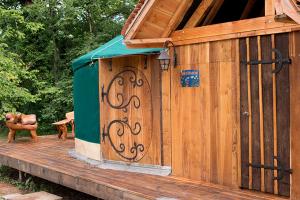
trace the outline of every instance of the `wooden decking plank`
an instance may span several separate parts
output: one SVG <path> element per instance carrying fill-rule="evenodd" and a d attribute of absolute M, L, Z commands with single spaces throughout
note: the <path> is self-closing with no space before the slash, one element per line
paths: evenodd
<path fill-rule="evenodd" d="M 59 142 L 55 137 L 51 137 L 41 138 L 39 143 L 35 144 L 28 142 L 19 142 L 15 144 L 7 144 L 0 142 L 0 163 L 16 168 L 40 177 L 71 188 L 105 199 L 155 199 L 161 197 L 169 197 L 181 199 L 197 199 L 201 200 L 212 199 L 225 199 L 232 200 L 239 199 L 243 200 L 258 199 L 276 199 L 262 195 L 253 194 L 240 190 L 231 190 L 225 187 L 197 182 L 182 180 L 175 177 L 165 177 L 118 171 L 100 169 L 75 159 L 69 156 L 68 151 L 74 147 L 73 141 Z"/>

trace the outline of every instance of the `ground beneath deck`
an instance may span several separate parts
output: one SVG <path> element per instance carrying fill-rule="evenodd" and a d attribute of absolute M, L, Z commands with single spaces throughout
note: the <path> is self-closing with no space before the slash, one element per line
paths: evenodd
<path fill-rule="evenodd" d="M 164 177 L 134 173 L 100 169 L 73 158 L 69 156 L 69 150 L 74 148 L 74 141 L 70 140 L 64 141 L 58 140 L 56 136 L 45 136 L 40 138 L 38 143 L 33 143 L 27 139 L 18 139 L 14 144 L 8 144 L 4 141 L 0 141 L 0 164 L 8 166 L 36 176 L 71 188 L 103 199 L 110 199 L 114 200 L 129 199 L 135 200 L 142 199 L 157 199 L 165 197 L 168 198 L 194 200 L 192 199 L 203 200 L 249 200 L 255 199 L 259 200 L 276 199 L 282 199 L 277 197 L 239 190 L 234 190 L 214 185 L 184 180 L 173 177 Z"/>

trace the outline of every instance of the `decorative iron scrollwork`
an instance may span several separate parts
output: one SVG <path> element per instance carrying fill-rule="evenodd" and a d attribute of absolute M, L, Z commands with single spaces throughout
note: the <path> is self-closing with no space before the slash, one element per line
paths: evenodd
<path fill-rule="evenodd" d="M 113 78 L 109 84 L 106 93 L 103 84 L 102 89 L 101 99 L 103 103 L 105 98 L 110 107 L 116 109 L 121 109 L 125 112 L 127 112 L 127 108 L 130 104 L 132 101 L 135 108 L 138 109 L 140 108 L 140 100 L 138 96 L 134 95 L 131 96 L 128 101 L 125 101 L 124 94 L 122 93 L 117 93 L 115 97 L 117 101 L 117 104 L 113 104 L 111 100 L 111 98 L 109 94 L 111 90 L 112 85 L 116 82 L 119 86 L 124 86 L 125 81 L 124 74 L 130 74 L 129 82 L 131 83 L 133 88 L 139 87 L 143 87 L 144 83 L 143 79 L 138 79 L 135 71 L 131 69 L 127 69 L 119 73 Z"/>
<path fill-rule="evenodd" d="M 102 141 L 105 142 L 105 138 L 109 138 L 108 139 L 113 149 L 123 158 L 130 161 L 137 161 L 138 159 L 138 154 L 144 152 L 145 148 L 143 144 L 139 144 L 135 142 L 134 142 L 132 147 L 130 147 L 127 151 L 125 144 L 120 142 L 119 147 L 115 145 L 112 139 L 112 134 L 114 134 L 119 137 L 121 137 L 124 135 L 126 126 L 129 129 L 131 134 L 136 136 L 140 134 L 141 132 L 141 127 L 140 123 L 136 122 L 134 126 L 132 128 L 128 122 L 128 118 L 124 118 L 123 120 L 114 120 L 110 122 L 107 128 L 104 125 L 102 132 Z M 111 129 L 114 125 L 117 126 L 117 130 L 115 133 L 111 133 Z M 130 155 L 126 155 L 126 153 L 130 152 Z"/>
<path fill-rule="evenodd" d="M 102 131 L 102 142 L 106 142 L 108 140 L 113 150 L 122 158 L 131 162 L 136 162 L 143 158 L 148 147 L 147 145 L 143 144 L 139 138 L 143 138 L 142 126 L 140 122 L 129 122 L 128 116 L 121 119 L 116 119 L 103 126 Z M 140 71 L 141 78 L 138 77 L 137 73 L 138 69 L 131 67 L 125 67 L 124 70 L 115 75 L 108 85 L 106 91 L 104 85 L 102 87 L 101 101 L 106 103 L 112 109 L 122 110 L 125 115 L 132 106 L 135 110 L 139 110 L 141 106 L 141 101 L 139 97 L 135 94 L 133 94 L 125 93 L 124 87 L 130 87 L 134 89 L 141 88 L 141 90 L 148 88 L 150 92 L 150 86 L 145 76 Z M 152 104 L 150 105 L 146 105 L 151 107 L 151 113 L 152 111 Z M 149 98 L 151 99 L 151 94 L 150 94 Z M 147 86 L 144 89 L 143 86 Z"/>

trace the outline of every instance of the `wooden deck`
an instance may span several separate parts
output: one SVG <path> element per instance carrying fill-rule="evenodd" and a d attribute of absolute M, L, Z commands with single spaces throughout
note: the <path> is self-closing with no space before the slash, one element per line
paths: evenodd
<path fill-rule="evenodd" d="M 36 176 L 103 199 L 119 200 L 120 199 L 132 200 L 149 199 L 157 199 L 165 197 L 170 198 L 194 200 L 192 199 L 203 200 L 251 200 L 255 199 L 260 200 L 283 199 L 272 196 L 240 190 L 234 190 L 214 185 L 180 179 L 173 177 L 163 177 L 133 173 L 110 170 L 99 169 L 69 156 L 68 151 L 74 148 L 74 140 L 69 140 L 65 141 L 59 140 L 55 136 L 40 137 L 39 143 L 33 143 L 28 140 L 19 140 L 12 144 L 8 144 L 4 141 L 0 141 L 0 164 L 8 166 Z"/>

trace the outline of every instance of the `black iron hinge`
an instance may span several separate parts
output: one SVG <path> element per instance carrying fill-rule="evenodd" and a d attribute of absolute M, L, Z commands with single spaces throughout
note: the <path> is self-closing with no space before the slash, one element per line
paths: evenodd
<path fill-rule="evenodd" d="M 278 173 L 277 177 L 272 178 L 275 180 L 282 180 L 284 176 L 285 172 L 287 174 L 292 174 L 293 172 L 293 170 L 292 169 L 288 169 L 283 167 L 281 162 L 279 158 L 277 156 L 273 156 L 274 160 L 277 160 L 277 167 L 273 165 L 264 165 L 253 163 L 249 163 L 248 166 L 249 167 L 260 169 L 270 170 L 275 171 L 275 170 L 279 172 Z"/>
<path fill-rule="evenodd" d="M 101 102 L 104 102 L 104 98 L 108 95 L 108 93 L 104 91 L 104 86 L 103 84 L 101 91 Z"/>
<path fill-rule="evenodd" d="M 241 61 L 241 64 L 249 65 L 254 66 L 252 65 L 267 64 L 274 64 L 275 62 L 276 66 L 277 64 L 276 69 L 275 69 L 271 72 L 276 74 L 280 72 L 284 66 L 284 64 L 291 64 L 292 62 L 293 61 L 289 58 L 283 58 L 282 54 L 279 50 L 274 48 L 274 49 L 271 50 L 276 53 L 276 59 L 268 60 L 256 60 L 244 61 L 246 60 Z"/>
<path fill-rule="evenodd" d="M 104 124 L 104 127 L 102 129 L 102 142 L 105 143 L 105 139 L 108 135 L 108 133 L 106 131 L 106 127 Z"/>

